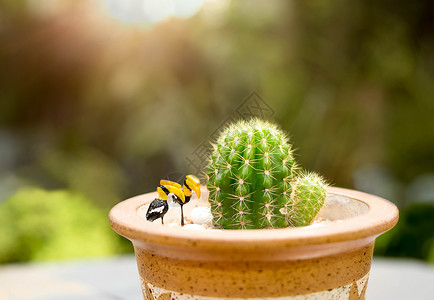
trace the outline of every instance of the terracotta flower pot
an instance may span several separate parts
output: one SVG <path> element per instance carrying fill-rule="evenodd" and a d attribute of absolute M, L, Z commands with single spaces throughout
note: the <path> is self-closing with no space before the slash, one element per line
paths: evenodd
<path fill-rule="evenodd" d="M 322 211 L 331 222 L 321 226 L 312 226 L 295 228 L 251 230 L 192 231 L 164 226 L 159 222 L 149 223 L 140 214 L 141 207 L 154 199 L 157 193 L 151 193 L 135 197 L 119 203 L 111 211 L 109 217 L 111 226 L 116 232 L 132 241 L 135 250 L 144 299 L 214 299 L 218 298 L 297 299 L 364 299 L 369 275 L 375 239 L 379 235 L 392 228 L 398 221 L 398 211 L 395 205 L 381 198 L 357 191 L 338 188 L 328 188 L 330 202 Z M 207 199 L 207 190 L 203 188 L 203 198 Z M 334 207 L 339 207 L 337 216 Z"/>

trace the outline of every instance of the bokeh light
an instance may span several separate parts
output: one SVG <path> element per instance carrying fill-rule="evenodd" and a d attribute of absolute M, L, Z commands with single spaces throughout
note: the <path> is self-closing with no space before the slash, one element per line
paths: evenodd
<path fill-rule="evenodd" d="M 225 120 L 247 117 L 245 104 L 251 95 L 258 95 L 273 111 L 267 116 L 289 133 L 302 167 L 320 173 L 336 186 L 358 189 L 385 197 L 397 204 L 403 213 L 402 224 L 379 244 L 378 253 L 383 255 L 407 256 L 434 261 L 434 242 L 427 232 L 433 219 L 434 127 L 432 120 L 434 85 L 434 31 L 432 19 L 433 1 L 401 2 L 332 1 L 191 0 L 2 0 L 0 7 L 0 214 L 11 216 L 17 205 L 8 202 L 26 198 L 41 202 L 45 195 L 67 202 L 77 199 L 90 203 L 105 225 L 107 209 L 123 199 L 154 190 L 160 178 L 178 179 L 185 173 L 199 173 L 206 159 L 201 151 Z M 422 250 L 415 252 L 407 245 L 417 239 Z M 21 228 L 30 227 L 25 219 L 19 219 L 15 225 Z M 423 225 L 416 223 L 414 215 L 421 215 Z M 50 193 L 61 190 L 61 196 Z"/>
<path fill-rule="evenodd" d="M 161 0 L 157 1 L 149 0 L 127 0 L 123 1 L 119 0 L 102 0 L 100 1 L 107 10 L 109 14 L 121 21 L 127 23 L 155 23 L 166 19 L 172 17 L 188 18 L 196 14 L 202 7 L 206 0 Z"/>

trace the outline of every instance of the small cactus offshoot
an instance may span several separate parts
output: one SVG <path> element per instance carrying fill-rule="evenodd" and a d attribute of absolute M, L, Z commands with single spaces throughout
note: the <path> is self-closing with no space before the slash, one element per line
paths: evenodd
<path fill-rule="evenodd" d="M 240 121 L 227 127 L 219 136 L 206 171 L 208 179 L 207 187 L 210 192 L 209 199 L 213 216 L 213 222 L 216 227 L 228 229 L 244 229 L 277 228 L 309 225 L 323 204 L 326 196 L 326 185 L 321 177 L 311 172 L 301 176 L 294 159 L 293 151 L 286 135 L 273 124 L 256 119 L 248 121 Z"/>
<path fill-rule="evenodd" d="M 287 215 L 287 219 L 291 226 L 306 226 L 310 224 L 323 205 L 326 197 L 326 185 L 321 177 L 314 173 L 309 173 L 298 176 L 292 183 L 293 193 L 291 196 L 292 203 L 291 208 Z"/>

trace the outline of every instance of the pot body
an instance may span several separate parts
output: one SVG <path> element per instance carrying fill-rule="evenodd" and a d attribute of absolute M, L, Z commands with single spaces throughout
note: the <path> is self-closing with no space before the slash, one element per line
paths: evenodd
<path fill-rule="evenodd" d="M 114 216 L 120 212 L 111 212 L 110 219 L 112 226 L 117 232 L 131 240 L 134 246 L 144 299 L 301 299 L 365 299 L 367 284 L 376 236 L 394 226 L 397 222 L 398 212 L 394 205 L 382 199 L 380 212 L 383 216 L 381 220 L 375 220 L 361 228 L 377 205 L 367 201 L 357 200 L 367 205 L 369 212 L 343 221 L 316 228 L 299 228 L 243 231 L 237 230 L 215 232 L 211 231 L 191 231 L 169 228 L 151 223 L 153 228 L 142 229 L 121 220 L 125 217 L 135 219 L 139 206 L 151 201 L 153 197 L 134 197 L 133 211 L 126 212 L 126 207 L 122 208 L 124 216 Z M 362 193 L 334 188 L 333 192 L 360 197 Z M 390 213 L 384 218 L 385 206 Z M 142 226 L 151 226 L 144 220 Z"/>
<path fill-rule="evenodd" d="M 144 299 L 238 299 L 242 298 L 263 299 L 271 298 L 276 299 L 365 299 L 365 295 L 374 246 L 372 242 L 355 249 L 318 257 L 280 257 L 276 259 L 270 257 L 266 260 L 260 258 L 249 260 L 214 260 L 206 258 L 189 259 L 161 256 L 135 245 L 136 255 Z"/>

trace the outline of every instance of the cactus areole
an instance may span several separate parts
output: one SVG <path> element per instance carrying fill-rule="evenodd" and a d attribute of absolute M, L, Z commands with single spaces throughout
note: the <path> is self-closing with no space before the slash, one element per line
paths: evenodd
<path fill-rule="evenodd" d="M 294 159 L 292 148 L 285 134 L 274 125 L 268 122 L 257 119 L 246 121 L 240 121 L 225 128 L 221 133 L 215 145 L 206 171 L 208 179 L 207 187 L 210 193 L 209 198 L 214 225 L 219 228 L 230 229 L 246 229 L 279 228 L 291 226 L 304 226 L 309 225 L 324 203 L 326 196 L 326 184 L 320 176 L 313 173 L 300 172 Z"/>

